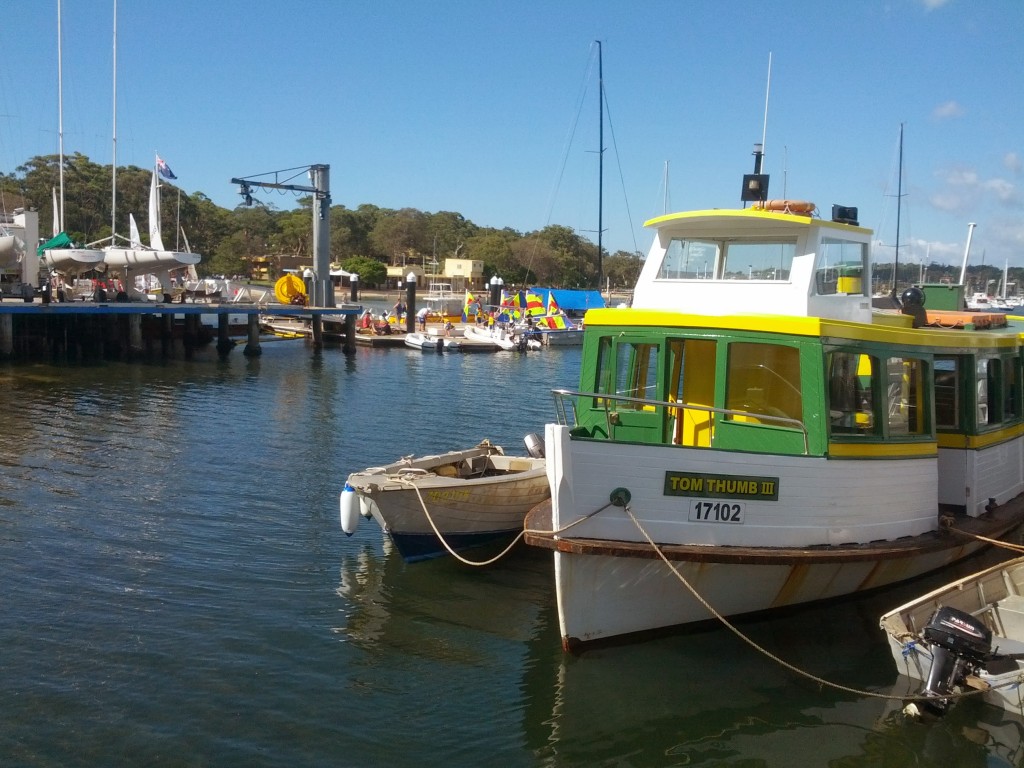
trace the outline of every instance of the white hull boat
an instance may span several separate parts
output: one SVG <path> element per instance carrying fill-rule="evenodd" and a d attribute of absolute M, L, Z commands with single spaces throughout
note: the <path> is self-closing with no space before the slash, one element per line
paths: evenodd
<path fill-rule="evenodd" d="M 960 694 L 975 693 L 991 704 L 1024 718 L 1024 558 L 1016 558 L 949 583 L 883 615 L 879 621 L 898 672 L 922 684 L 908 710 L 944 715 Z"/>
<path fill-rule="evenodd" d="M 371 468 L 349 475 L 341 497 L 342 528 L 351 535 L 355 528 L 355 504 L 362 516 L 374 518 L 394 542 L 402 557 L 409 562 L 431 558 L 512 537 L 521 532 L 526 512 L 550 496 L 543 457 L 528 456 L 522 457 L 506 456 L 501 448 L 485 440 L 472 449 L 419 457 L 407 457 L 386 466 Z"/>
<path fill-rule="evenodd" d="M 464 335 L 468 340 L 484 343 L 489 343 L 495 346 L 499 349 L 507 351 L 512 351 L 516 349 L 516 345 L 509 337 L 506 331 L 502 329 L 497 329 L 490 330 L 476 326 L 467 326 L 464 331 Z"/>
<path fill-rule="evenodd" d="M 79 248 L 57 248 L 43 251 L 40 261 L 40 266 L 54 272 L 67 276 L 73 277 L 101 265 L 104 260 L 104 251 L 99 249 Z"/>
<path fill-rule="evenodd" d="M 21 260 L 24 250 L 24 244 L 19 238 L 12 234 L 4 234 L 0 231 L 0 268 L 8 268 L 18 264 Z"/>
<path fill-rule="evenodd" d="M 539 333 L 542 343 L 546 346 L 581 346 L 583 342 L 584 330 L 579 328 L 567 329 L 549 329 L 539 328 L 537 332 Z"/>
<path fill-rule="evenodd" d="M 567 649 L 635 633 L 823 600 L 885 586 L 950 565 L 1020 526 L 1024 518 L 1024 396 L 1019 385 L 1024 354 L 1021 329 L 1004 315 L 928 310 L 926 290 L 914 286 L 901 292 L 901 312 L 873 310 L 870 296 L 872 231 L 858 225 L 856 209 L 834 206 L 831 219 L 818 218 L 811 202 L 755 200 L 749 208 L 674 212 L 646 222 L 656 232 L 629 306 L 587 311 L 578 390 L 555 390 L 557 422 L 546 425 L 545 446 L 551 501 L 527 519 L 525 542 L 552 551 L 562 646 Z"/>
<path fill-rule="evenodd" d="M 460 351 L 460 344 L 458 340 L 453 338 L 437 335 L 427 334 L 419 332 L 406 334 L 404 341 L 406 346 L 423 351 L 432 352 L 456 352 Z"/>

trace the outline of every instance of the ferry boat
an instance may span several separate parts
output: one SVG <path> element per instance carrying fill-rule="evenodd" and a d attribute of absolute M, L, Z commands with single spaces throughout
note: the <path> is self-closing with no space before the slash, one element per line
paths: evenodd
<path fill-rule="evenodd" d="M 526 519 L 526 542 L 552 550 L 561 638 L 565 650 L 624 635 L 843 596 L 895 583 L 958 561 L 1020 525 L 1024 516 L 1024 432 L 1022 386 L 1021 326 L 1003 314 L 929 310 L 923 289 L 907 288 L 900 310 L 874 308 L 871 297 L 871 230 L 858 225 L 856 208 L 834 206 L 829 220 L 807 201 L 759 201 L 746 208 L 669 213 L 646 222 L 656 232 L 630 307 L 597 309 L 586 314 L 579 389 L 555 391 L 558 420 L 545 428 L 546 467 L 552 495 Z"/>

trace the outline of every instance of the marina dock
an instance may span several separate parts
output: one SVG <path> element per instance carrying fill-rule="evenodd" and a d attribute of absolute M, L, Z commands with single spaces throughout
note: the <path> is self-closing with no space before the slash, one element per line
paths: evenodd
<path fill-rule="evenodd" d="M 180 352 L 188 357 L 198 348 L 214 342 L 220 356 L 225 356 L 238 345 L 234 337 L 241 330 L 246 340 L 242 353 L 248 356 L 261 355 L 261 316 L 293 318 L 306 325 L 314 345 L 319 349 L 324 343 L 326 318 L 335 328 L 352 330 L 341 339 L 347 353 L 355 353 L 355 320 L 362 310 L 362 306 L 317 307 L 245 303 L 70 302 L 44 302 L 37 298 L 30 302 L 13 300 L 0 301 L 0 360 L 53 360 L 86 361 L 110 359 L 132 360 L 175 356 Z M 244 319 L 244 328 L 238 329 L 236 321 L 240 318 Z"/>

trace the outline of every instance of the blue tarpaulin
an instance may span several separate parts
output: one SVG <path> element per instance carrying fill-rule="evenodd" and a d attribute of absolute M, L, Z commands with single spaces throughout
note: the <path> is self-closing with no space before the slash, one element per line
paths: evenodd
<path fill-rule="evenodd" d="M 556 303 L 563 311 L 568 312 L 582 313 L 589 309 L 598 308 L 604 308 L 606 304 L 602 295 L 599 290 L 555 289 L 540 287 L 534 287 L 530 290 L 543 298 L 546 307 L 548 303 L 548 293 L 553 294 Z"/>

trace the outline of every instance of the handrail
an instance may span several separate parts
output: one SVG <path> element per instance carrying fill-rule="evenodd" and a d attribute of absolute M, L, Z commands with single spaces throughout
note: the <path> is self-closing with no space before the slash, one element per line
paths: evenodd
<path fill-rule="evenodd" d="M 608 406 L 609 401 L 665 408 L 686 409 L 727 416 L 753 417 L 773 422 L 778 425 L 798 429 L 802 434 L 805 455 L 809 453 L 809 435 L 808 430 L 802 420 L 752 411 L 730 409 L 696 404 L 690 404 L 679 401 L 664 401 L 613 394 L 579 391 L 560 388 L 551 390 L 555 401 L 558 424 L 569 425 L 566 408 L 564 402 L 566 398 L 595 398 L 603 401 L 607 427 L 610 436 L 613 426 L 611 416 L 612 412 Z M 570 401 L 574 425 L 578 423 L 575 401 Z"/>

